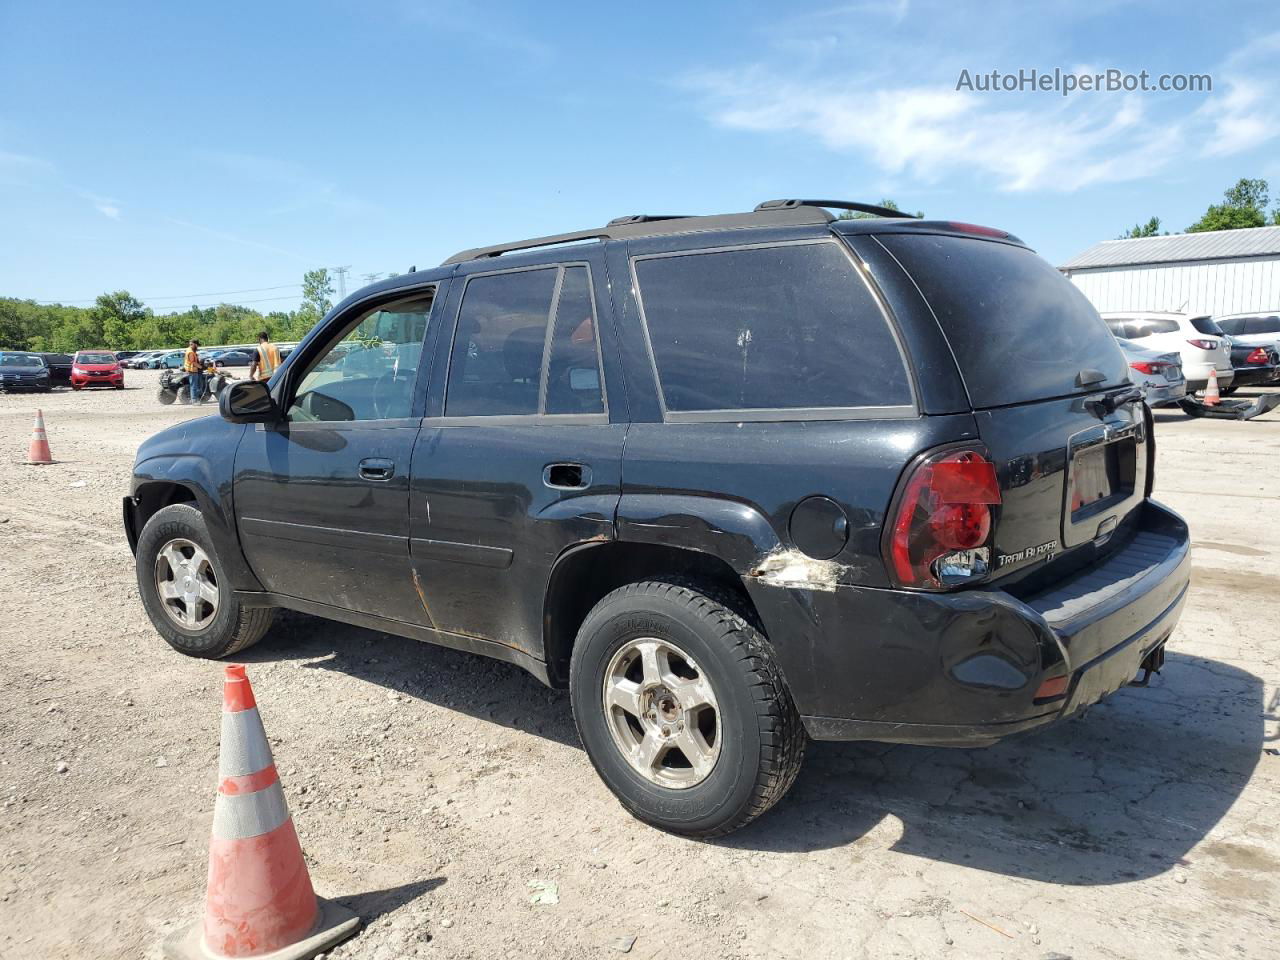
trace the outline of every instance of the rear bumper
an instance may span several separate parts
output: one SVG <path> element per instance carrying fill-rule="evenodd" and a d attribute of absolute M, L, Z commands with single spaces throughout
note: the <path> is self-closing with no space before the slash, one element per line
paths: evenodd
<path fill-rule="evenodd" d="M 1168 509 L 1148 500 L 1142 507 L 1123 545 L 1102 560 L 1037 595 L 1021 597 L 997 588 L 943 594 L 851 587 L 822 592 L 790 590 L 792 611 L 766 594 L 783 590 L 749 584 L 809 734 L 816 739 L 858 739 L 954 746 L 982 746 L 1068 717 L 1128 684 L 1149 654 L 1168 640 L 1185 604 L 1190 572 L 1189 537 L 1185 523 Z M 1067 676 L 1066 690 L 1052 698 L 1036 698 L 1045 679 Z"/>
<path fill-rule="evenodd" d="M 1209 374 L 1212 364 L 1200 364 L 1189 368 L 1184 365 L 1184 372 L 1187 394 L 1202 391 L 1207 388 Z M 1219 387 L 1229 386 L 1234 382 L 1235 372 L 1234 368 L 1214 368 L 1217 376 Z"/>
<path fill-rule="evenodd" d="M 1235 368 L 1235 374 L 1233 382 L 1236 386 L 1261 385 L 1274 382 L 1280 374 L 1280 368 L 1270 365 L 1253 365 Z"/>
<path fill-rule="evenodd" d="M 1187 394 L 1187 383 L 1184 379 L 1175 383 L 1159 385 L 1144 385 L 1144 398 L 1149 406 L 1154 407 L 1176 403 Z"/>

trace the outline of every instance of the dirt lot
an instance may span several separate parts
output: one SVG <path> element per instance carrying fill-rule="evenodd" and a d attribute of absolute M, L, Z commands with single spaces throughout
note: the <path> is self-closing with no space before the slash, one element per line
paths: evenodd
<path fill-rule="evenodd" d="M 1125 690 L 1078 721 L 995 749 L 958 751 L 859 744 L 814 744 L 796 789 L 770 816 L 723 842 L 697 844 L 657 833 L 626 816 L 595 776 L 577 742 L 566 697 L 507 665 L 298 615 L 284 616 L 246 659 L 318 891 L 358 910 L 368 927 L 331 957 L 608 957 L 633 937 L 632 957 L 1064 958 L 1274 956 L 1280 895 L 1280 705 L 1280 411 L 1249 423 L 1196 421 L 1159 412 L 1158 494 L 1193 524 L 1195 587 L 1163 674 L 1149 690 Z M 140 606 L 119 516 L 134 451 L 144 436 L 194 413 L 155 403 L 153 374 L 131 372 L 126 392 L 0 397 L 0 828 L 0 957 L 159 958 L 162 937 L 199 916 L 217 762 L 221 666 L 173 654 L 153 632 Z M 22 466 L 35 407 L 43 406 L 57 466 Z M 558 904 L 531 906 L 529 880 L 557 883 Z"/>

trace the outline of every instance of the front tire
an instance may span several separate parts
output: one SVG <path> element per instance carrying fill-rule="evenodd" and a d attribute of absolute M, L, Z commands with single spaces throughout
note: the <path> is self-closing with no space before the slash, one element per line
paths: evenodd
<path fill-rule="evenodd" d="M 790 789 L 802 764 L 806 735 L 767 638 L 740 613 L 734 599 L 696 585 L 659 580 L 628 585 L 610 593 L 590 612 L 579 632 L 571 660 L 570 690 L 577 729 L 596 771 L 624 806 L 639 819 L 666 831 L 696 838 L 714 838 L 735 831 L 769 810 Z"/>
<path fill-rule="evenodd" d="M 245 607 L 234 599 L 233 592 L 215 552 L 201 512 L 191 504 L 179 503 L 158 510 L 147 522 L 138 540 L 135 564 L 140 595 L 153 625 L 174 650 L 189 656 L 212 659 L 232 656 L 257 642 L 267 630 L 276 614 L 273 607 Z"/>
<path fill-rule="evenodd" d="M 157 390 L 157 398 L 159 402 L 165 405 L 170 405 L 175 402 L 176 396 L 174 392 L 162 387 Z"/>

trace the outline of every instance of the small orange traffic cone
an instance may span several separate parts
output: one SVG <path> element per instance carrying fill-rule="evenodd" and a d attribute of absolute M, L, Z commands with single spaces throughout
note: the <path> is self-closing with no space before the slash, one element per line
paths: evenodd
<path fill-rule="evenodd" d="M 1216 370 L 1217 369 L 1211 368 L 1206 389 L 1204 395 L 1203 404 L 1207 406 L 1213 406 L 1219 404 L 1221 400 Z"/>
<path fill-rule="evenodd" d="M 42 411 L 37 409 L 32 438 L 30 443 L 27 463 L 34 465 L 45 465 L 54 463 L 49 446 L 45 425 L 43 420 Z"/>
<path fill-rule="evenodd" d="M 210 960 L 233 957 L 260 957 L 272 960 L 304 960 L 326 950 L 353 933 L 361 921 L 351 910 L 316 898 L 244 665 L 227 665 L 225 673 L 218 794 L 215 802 L 204 920 L 164 944 L 167 956 L 181 960 Z"/>

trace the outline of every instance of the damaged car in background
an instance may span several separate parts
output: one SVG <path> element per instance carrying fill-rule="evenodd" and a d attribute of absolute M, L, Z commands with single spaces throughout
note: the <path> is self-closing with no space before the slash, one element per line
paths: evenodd
<path fill-rule="evenodd" d="M 1132 341 L 1117 337 L 1117 342 L 1124 354 L 1130 369 L 1129 378 L 1143 390 L 1144 401 L 1152 408 L 1178 403 L 1187 394 L 1187 383 L 1182 371 L 1180 354 L 1176 352 L 1165 352 L 1147 349 Z"/>
<path fill-rule="evenodd" d="M 745 213 L 683 217 L 630 215 L 587 230 L 463 251 L 437 267 L 382 280 L 345 298 L 311 332 L 267 382 L 235 381 L 220 395 L 220 417 L 183 421 L 141 446 L 123 513 L 142 600 L 157 631 L 175 650 L 197 657 L 230 657 L 266 635 L 279 607 L 503 659 L 568 692 L 588 758 L 627 810 L 652 825 L 691 837 L 719 837 L 772 808 L 794 782 L 809 738 L 979 747 L 1065 719 L 1160 668 L 1190 581 L 1187 525 L 1155 500 L 1152 416 L 1109 329 L 1071 283 L 1006 231 L 849 202 L 776 200 Z M 835 219 L 830 208 L 872 214 L 864 219 Z"/>

